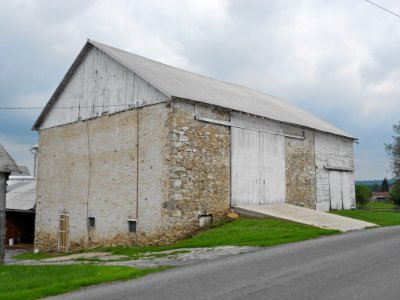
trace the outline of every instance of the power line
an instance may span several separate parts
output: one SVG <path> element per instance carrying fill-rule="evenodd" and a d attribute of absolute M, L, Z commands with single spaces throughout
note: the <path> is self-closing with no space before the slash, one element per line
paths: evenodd
<path fill-rule="evenodd" d="M 78 109 L 97 108 L 102 108 L 121 107 L 132 108 L 136 107 L 136 105 L 128 104 L 117 104 L 113 105 L 102 105 L 82 106 L 54 106 L 50 108 L 55 109 L 74 109 L 74 108 Z M 9 106 L 11 107 L 0 107 L 0 110 L 42 110 L 45 108 L 43 107 L 13 107 Z"/>
<path fill-rule="evenodd" d="M 0 110 L 35 110 L 42 109 L 44 108 L 38 107 L 0 107 Z"/>
<path fill-rule="evenodd" d="M 368 0 L 364 0 L 367 2 L 381 9 L 394 15 L 395 15 L 395 16 L 400 18 L 400 15 L 381 6 L 375 3 Z"/>

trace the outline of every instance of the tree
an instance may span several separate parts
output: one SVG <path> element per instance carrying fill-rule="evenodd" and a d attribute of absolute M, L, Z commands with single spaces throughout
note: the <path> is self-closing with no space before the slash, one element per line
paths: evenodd
<path fill-rule="evenodd" d="M 390 191 L 389 194 L 389 199 L 391 202 L 392 200 L 394 204 L 399 205 L 400 205 L 400 181 L 397 181 L 393 186 Z"/>
<path fill-rule="evenodd" d="M 388 192 L 389 190 L 389 184 L 387 178 L 383 178 L 385 179 L 382 181 L 381 187 L 380 191 L 381 189 L 381 192 Z"/>
<path fill-rule="evenodd" d="M 377 184 L 372 184 L 374 185 L 367 185 L 372 192 L 379 192 L 381 189 L 381 185 Z"/>
<path fill-rule="evenodd" d="M 358 183 L 355 187 L 356 195 L 356 200 L 358 204 L 363 205 L 368 201 L 372 194 L 371 190 L 370 189 L 367 185 L 358 185 Z"/>
<path fill-rule="evenodd" d="M 393 137 L 394 141 L 392 144 L 385 144 L 385 147 L 391 161 L 391 168 L 395 179 L 399 180 L 400 178 L 400 120 L 399 123 L 393 125 L 393 129 L 395 134 Z"/>

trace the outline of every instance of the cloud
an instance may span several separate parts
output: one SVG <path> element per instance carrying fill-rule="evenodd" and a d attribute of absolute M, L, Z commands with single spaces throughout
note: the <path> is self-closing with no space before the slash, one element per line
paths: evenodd
<path fill-rule="evenodd" d="M 396 42 L 400 36 L 400 24 L 397 18 L 363 1 L 320 1 L 314 0 L 294 1 L 290 0 L 270 1 L 257 0 L 247 1 L 236 0 L 162 1 L 95 0 L 85 1 L 17 0 L 2 3 L 0 14 L 0 38 L 5 42 L 0 45 L 0 76 L 0 105 L 44 105 L 85 42 L 89 38 L 102 42 L 169 64 L 216 78 L 245 85 L 282 98 L 308 111 L 357 136 L 360 140 L 360 145 L 356 147 L 357 161 L 357 177 L 362 179 L 385 177 L 387 160 L 382 143 L 391 141 L 391 124 L 398 122 L 400 109 L 400 55 L 400 45 Z M 27 123 L 35 121 L 38 111 L 11 113 L 5 117 L 0 111 L 0 134 L 10 139 L 25 136 L 30 141 L 36 136 L 28 131 Z M 392 0 L 386 0 L 380 4 L 400 13 L 400 2 Z"/>

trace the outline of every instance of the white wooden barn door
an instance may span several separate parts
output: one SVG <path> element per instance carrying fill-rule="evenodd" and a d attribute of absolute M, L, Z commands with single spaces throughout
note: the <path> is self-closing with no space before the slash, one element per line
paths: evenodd
<path fill-rule="evenodd" d="M 329 171 L 330 205 L 330 210 L 337 210 L 350 209 L 352 203 L 350 195 L 349 181 L 349 177 L 347 172 L 339 171 Z"/>
<path fill-rule="evenodd" d="M 285 146 L 284 136 L 266 133 L 261 131 L 232 127 L 231 131 L 232 171 L 232 206 L 256 205 L 269 204 L 277 204 L 285 202 Z"/>

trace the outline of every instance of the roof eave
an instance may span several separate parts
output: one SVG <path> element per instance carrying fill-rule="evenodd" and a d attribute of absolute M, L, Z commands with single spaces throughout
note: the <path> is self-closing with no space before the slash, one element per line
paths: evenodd
<path fill-rule="evenodd" d="M 307 130 L 317 131 L 330 134 L 344 138 L 346 138 L 350 139 L 354 142 L 358 141 L 358 139 L 347 133 L 345 134 L 347 135 L 327 131 L 299 124 L 286 122 L 279 120 L 274 119 L 263 116 L 250 113 L 243 111 L 243 112 L 257 117 L 269 119 L 273 121 L 279 122 L 291 126 L 300 127 Z M 202 101 L 185 98 L 180 97 L 176 96 L 171 96 L 172 101 L 173 100 L 180 100 L 193 102 L 197 102 L 203 104 L 212 105 L 214 105 L 206 102 L 207 101 Z M 241 112 L 234 109 L 226 107 L 220 106 L 216 106 L 225 109 L 232 111 L 239 112 Z"/>
<path fill-rule="evenodd" d="M 0 144 L 0 156 L 2 155 L 2 158 L 0 157 L 0 160 L 4 159 L 2 163 L 0 163 L 0 171 L 1 173 L 5 173 L 20 172 L 20 170 L 14 160 L 7 151 L 1 143 Z"/>

